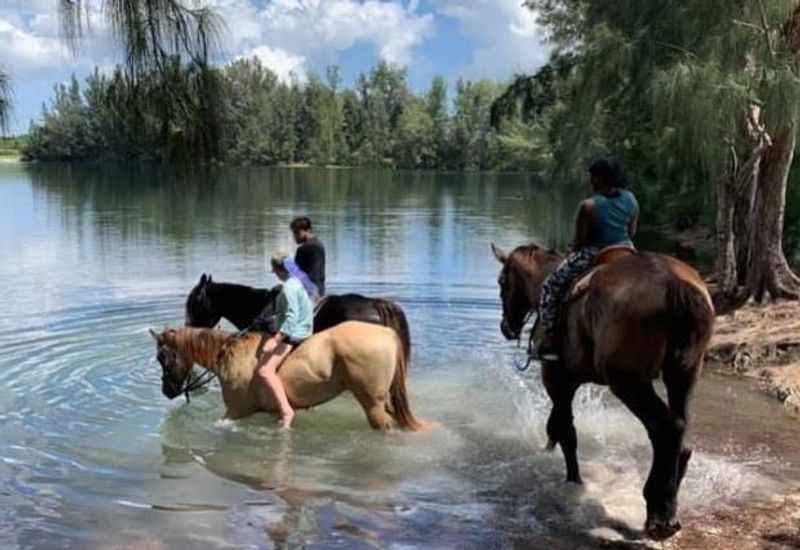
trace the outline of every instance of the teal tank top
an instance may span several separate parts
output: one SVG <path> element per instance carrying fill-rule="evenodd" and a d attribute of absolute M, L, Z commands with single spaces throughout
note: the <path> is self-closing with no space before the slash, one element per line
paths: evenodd
<path fill-rule="evenodd" d="M 593 221 L 592 234 L 592 246 L 602 249 L 610 246 L 627 245 L 633 247 L 629 231 L 630 222 L 636 217 L 639 208 L 635 196 L 629 191 L 620 189 L 617 197 L 610 197 L 600 194 L 596 194 L 592 197 L 594 202 L 594 208 L 592 212 Z"/>

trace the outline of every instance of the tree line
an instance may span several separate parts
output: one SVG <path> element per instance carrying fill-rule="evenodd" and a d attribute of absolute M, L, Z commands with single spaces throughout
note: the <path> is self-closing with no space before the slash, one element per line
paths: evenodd
<path fill-rule="evenodd" d="M 310 73 L 303 83 L 296 78 L 284 83 L 256 58 L 237 60 L 221 68 L 202 68 L 172 58 L 167 69 L 132 76 L 121 66 L 108 76 L 96 70 L 82 85 L 76 80 L 55 87 L 53 100 L 43 108 L 42 119 L 32 125 L 25 154 L 35 160 L 78 160 L 102 158 L 163 160 L 173 162 L 201 160 L 260 165 L 304 163 L 316 165 L 383 166 L 417 169 L 481 170 L 545 170 L 548 159 L 537 131 L 519 117 L 506 117 L 501 124 L 491 125 L 492 106 L 506 86 L 487 80 L 457 82 L 451 101 L 446 80 L 437 76 L 425 93 L 414 93 L 409 86 L 406 69 L 382 62 L 359 76 L 352 87 L 344 87 L 338 67 L 329 67 L 323 76 Z"/>

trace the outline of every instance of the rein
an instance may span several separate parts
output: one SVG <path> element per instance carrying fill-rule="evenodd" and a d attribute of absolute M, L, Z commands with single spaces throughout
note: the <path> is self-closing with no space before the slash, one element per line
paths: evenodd
<path fill-rule="evenodd" d="M 524 373 L 529 369 L 531 365 L 536 359 L 534 345 L 534 334 L 538 326 L 540 319 L 536 308 L 531 308 L 525 317 L 517 341 L 517 348 L 521 347 L 522 337 L 525 327 L 534 315 L 537 315 L 530 329 L 529 334 L 526 353 L 527 354 L 527 358 L 523 366 L 515 359 L 513 363 L 518 372 Z"/>
<path fill-rule="evenodd" d="M 190 403 L 190 392 L 197 390 L 208 385 L 217 377 L 217 373 L 209 369 L 208 369 L 184 386 L 183 391 L 187 403 Z"/>

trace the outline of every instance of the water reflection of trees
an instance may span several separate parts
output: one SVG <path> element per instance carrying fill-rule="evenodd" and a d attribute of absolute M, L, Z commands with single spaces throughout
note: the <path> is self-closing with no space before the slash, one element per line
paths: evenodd
<path fill-rule="evenodd" d="M 261 257 L 273 248 L 290 246 L 287 222 L 297 213 L 309 213 L 316 222 L 331 253 L 333 268 L 347 269 L 366 263 L 375 277 L 389 277 L 453 260 L 453 269 L 468 269 L 472 266 L 457 264 L 498 238 L 507 247 L 530 239 L 563 246 L 569 238 L 576 195 L 559 186 L 550 186 L 523 175 L 398 172 L 364 169 L 356 170 L 205 167 L 182 173 L 163 166 L 138 164 L 106 165 L 36 165 L 28 168 L 37 204 L 59 219 L 65 231 L 83 244 L 86 239 L 103 254 L 118 251 L 131 242 L 144 247 L 158 242 L 172 244 L 176 255 L 191 254 L 193 247 L 223 246 L 230 253 Z"/>

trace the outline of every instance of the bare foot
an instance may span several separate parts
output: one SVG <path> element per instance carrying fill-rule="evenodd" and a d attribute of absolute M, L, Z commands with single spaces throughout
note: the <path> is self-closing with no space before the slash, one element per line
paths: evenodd
<path fill-rule="evenodd" d="M 291 424 L 295 415 L 295 411 L 291 410 L 284 413 L 282 413 L 279 422 L 283 429 L 291 429 Z"/>

